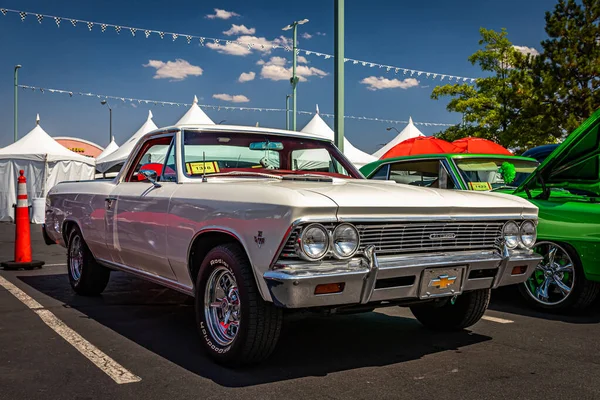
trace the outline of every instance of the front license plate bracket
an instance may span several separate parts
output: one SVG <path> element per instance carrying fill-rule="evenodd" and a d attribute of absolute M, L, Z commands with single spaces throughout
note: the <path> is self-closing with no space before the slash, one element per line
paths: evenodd
<path fill-rule="evenodd" d="M 419 298 L 424 299 L 453 296 L 461 294 L 466 266 L 460 266 L 458 267 L 442 268 L 433 268 L 425 269 L 422 273 L 420 285 Z"/>

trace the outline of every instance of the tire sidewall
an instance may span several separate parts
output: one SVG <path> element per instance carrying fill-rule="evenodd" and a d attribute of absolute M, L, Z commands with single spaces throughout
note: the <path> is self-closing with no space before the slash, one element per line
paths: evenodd
<path fill-rule="evenodd" d="M 69 243 L 67 251 L 67 272 L 71 286 L 75 289 L 77 289 L 81 283 L 83 277 L 86 272 L 87 257 L 85 243 L 79 229 L 76 226 L 72 231 L 69 236 Z M 74 279 L 71 269 L 71 251 L 73 240 L 77 235 L 79 238 L 82 252 L 83 264 L 82 262 L 81 272 L 79 280 Z"/>
<path fill-rule="evenodd" d="M 198 329 L 204 346 L 211 356 L 217 360 L 228 361 L 236 358 L 248 335 L 248 317 L 250 310 L 247 287 L 243 283 L 240 268 L 237 262 L 231 254 L 223 248 L 217 247 L 209 252 L 203 261 L 198 276 L 196 283 L 195 296 L 195 310 Z M 224 346 L 217 343 L 211 336 L 207 323 L 204 308 L 204 301 L 207 281 L 213 271 L 219 267 L 223 267 L 230 271 L 235 278 L 241 303 L 241 313 L 239 329 L 234 341 L 230 345 Z"/>

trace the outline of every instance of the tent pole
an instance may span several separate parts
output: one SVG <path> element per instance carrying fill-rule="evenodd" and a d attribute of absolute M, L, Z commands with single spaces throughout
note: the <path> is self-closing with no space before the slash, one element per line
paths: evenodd
<path fill-rule="evenodd" d="M 21 68 L 21 65 L 15 65 L 14 70 L 14 141 L 15 143 L 18 139 L 18 69 Z"/>
<path fill-rule="evenodd" d="M 335 58 L 334 81 L 334 136 L 335 144 L 343 153 L 344 133 L 344 0 L 334 0 L 334 60 Z"/>

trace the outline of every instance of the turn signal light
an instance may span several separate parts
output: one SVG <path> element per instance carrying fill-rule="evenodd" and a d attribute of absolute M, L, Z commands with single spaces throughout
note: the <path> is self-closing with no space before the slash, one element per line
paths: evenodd
<path fill-rule="evenodd" d="M 343 283 L 339 283 L 321 284 L 316 286 L 314 294 L 317 295 L 340 293 L 344 290 L 345 284 L 345 283 L 341 282 Z"/>
<path fill-rule="evenodd" d="M 525 266 L 517 266 L 512 268 L 512 275 L 521 275 L 526 273 L 527 269 L 527 267 Z"/>

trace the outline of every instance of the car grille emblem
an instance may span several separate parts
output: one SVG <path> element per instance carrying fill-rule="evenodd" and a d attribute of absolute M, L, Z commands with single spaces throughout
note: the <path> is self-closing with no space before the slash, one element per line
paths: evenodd
<path fill-rule="evenodd" d="M 456 276 L 450 277 L 447 275 L 442 275 L 437 278 L 431 280 L 429 284 L 430 287 L 434 287 L 438 289 L 445 289 L 454 284 L 457 279 L 457 277 Z"/>
<path fill-rule="evenodd" d="M 261 235 L 263 235 L 263 232 L 262 231 L 258 231 L 258 235 L 256 236 L 254 236 L 254 240 L 258 247 L 261 248 L 261 247 L 265 242 L 265 238 Z"/>
<path fill-rule="evenodd" d="M 429 235 L 429 239 L 435 240 L 436 239 L 454 239 L 456 238 L 456 234 L 454 233 L 433 233 Z"/>

